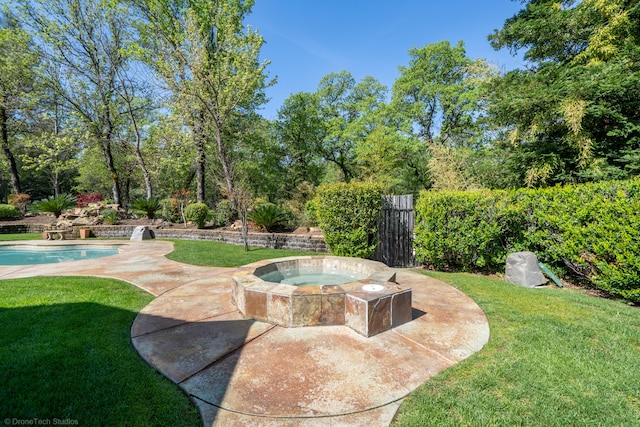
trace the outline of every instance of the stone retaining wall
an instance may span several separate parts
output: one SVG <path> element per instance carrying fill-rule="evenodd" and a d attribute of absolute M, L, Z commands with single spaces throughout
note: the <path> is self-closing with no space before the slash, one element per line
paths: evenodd
<path fill-rule="evenodd" d="M 249 246 L 282 249 L 286 249 L 319 252 L 328 252 L 323 235 L 300 234 L 261 233 L 248 233 L 248 240 Z M 154 231 L 156 238 L 190 240 L 208 240 L 239 245 L 244 245 L 239 231 L 227 231 L 200 229 L 183 229 L 175 227 L 167 228 L 160 228 L 148 226 Z M 67 233 L 67 238 L 79 238 L 79 232 L 80 228 L 91 230 L 92 236 L 102 238 L 130 238 L 136 226 L 132 225 L 116 225 L 112 226 L 90 226 L 74 227 Z M 0 224 L 0 234 L 27 233 L 42 233 L 44 225 L 32 225 Z"/>
<path fill-rule="evenodd" d="M 35 233 L 40 233 L 44 230 L 44 225 L 38 224 L 0 224 L 0 234 L 12 234 Z"/>

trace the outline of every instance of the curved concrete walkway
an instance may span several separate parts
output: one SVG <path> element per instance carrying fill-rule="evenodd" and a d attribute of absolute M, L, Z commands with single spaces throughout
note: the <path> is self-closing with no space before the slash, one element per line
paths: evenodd
<path fill-rule="evenodd" d="M 231 269 L 196 267 L 170 261 L 163 256 L 172 250 L 172 243 L 163 241 L 127 242 L 97 241 L 90 244 L 106 245 L 110 243 L 122 245 L 120 255 L 93 260 L 24 267 L 0 267 L 0 278 L 46 275 L 89 275 L 115 278 L 127 281 L 159 297 L 140 312 L 132 327 L 132 343 L 144 359 L 188 393 L 200 409 L 205 426 L 327 426 L 352 426 L 389 425 L 403 399 L 430 377 L 481 349 L 489 338 L 489 327 L 483 312 L 470 298 L 447 284 L 413 272 L 398 271 L 398 283 L 413 289 L 413 321 L 368 339 L 343 326 L 284 328 L 244 318 L 231 303 Z"/>

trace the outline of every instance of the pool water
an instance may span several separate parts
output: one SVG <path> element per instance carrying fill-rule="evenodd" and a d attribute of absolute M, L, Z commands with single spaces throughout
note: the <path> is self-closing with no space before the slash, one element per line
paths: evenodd
<path fill-rule="evenodd" d="M 352 271 L 336 270 L 327 271 L 316 268 L 291 268 L 293 269 L 279 270 L 260 275 L 261 280 L 270 282 L 287 284 L 296 286 L 315 285 L 338 285 L 362 279 L 366 277 L 366 275 Z"/>
<path fill-rule="evenodd" d="M 16 245 L 12 246 L 0 246 L 0 265 L 9 266 L 57 263 L 61 262 L 92 259 L 114 255 L 119 252 L 117 246 L 95 246 L 81 245 L 59 246 L 39 246 Z"/>

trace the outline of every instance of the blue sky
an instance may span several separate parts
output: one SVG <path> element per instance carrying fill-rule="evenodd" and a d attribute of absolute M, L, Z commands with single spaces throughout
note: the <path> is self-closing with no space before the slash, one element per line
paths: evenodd
<path fill-rule="evenodd" d="M 398 75 L 398 66 L 407 65 L 409 60 L 408 49 L 448 39 L 453 45 L 463 39 L 468 57 L 483 58 L 506 70 L 521 67 L 520 62 L 510 56 L 508 51 L 493 51 L 486 37 L 495 30 L 502 28 L 505 20 L 515 14 L 521 7 L 520 1 L 501 0 L 256 0 L 252 13 L 245 19 L 245 23 L 257 29 L 267 42 L 262 49 L 262 58 L 272 61 L 267 70 L 271 77 L 277 76 L 278 82 L 266 92 L 271 101 L 260 112 L 266 119 L 275 119 L 279 108 L 288 96 L 297 92 L 314 92 L 322 77 L 332 72 L 349 71 L 357 81 L 368 75 L 373 76 L 390 89 Z"/>

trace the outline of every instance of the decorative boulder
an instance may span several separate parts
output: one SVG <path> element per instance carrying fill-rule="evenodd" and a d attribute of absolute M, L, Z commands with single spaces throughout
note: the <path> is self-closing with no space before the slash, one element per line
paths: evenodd
<path fill-rule="evenodd" d="M 137 226 L 134 230 L 131 236 L 130 240 L 133 241 L 140 241 L 144 240 L 153 239 L 155 238 L 155 234 L 154 231 L 147 226 Z"/>
<path fill-rule="evenodd" d="M 539 286 L 549 282 L 541 272 L 536 255 L 531 252 L 516 252 L 509 255 L 506 260 L 505 277 L 508 282 L 522 286 L 531 288 Z"/>

